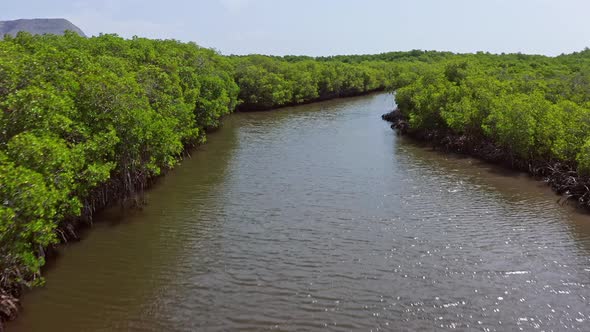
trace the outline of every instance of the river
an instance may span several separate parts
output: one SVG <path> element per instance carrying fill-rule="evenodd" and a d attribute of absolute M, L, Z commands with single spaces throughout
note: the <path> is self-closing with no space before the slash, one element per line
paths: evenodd
<path fill-rule="evenodd" d="M 347 331 L 432 330 L 436 328 L 494 331 L 519 330 L 588 330 L 590 326 L 590 217 L 558 204 L 557 198 L 542 182 L 471 159 L 439 153 L 397 136 L 379 116 L 393 108 L 392 95 L 378 94 L 265 112 L 233 114 L 225 119 L 223 128 L 209 135 L 208 141 L 146 194 L 148 204 L 141 210 L 125 211 L 118 207 L 101 214 L 83 240 L 61 248 L 59 255 L 46 270 L 46 287 L 24 294 L 22 316 L 7 325 L 7 331 L 284 331 L 317 330 Z"/>

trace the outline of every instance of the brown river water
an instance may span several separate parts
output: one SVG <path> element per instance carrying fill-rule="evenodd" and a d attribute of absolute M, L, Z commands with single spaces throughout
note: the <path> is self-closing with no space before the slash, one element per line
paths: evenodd
<path fill-rule="evenodd" d="M 235 114 L 226 118 L 222 129 L 209 135 L 209 141 L 147 193 L 147 207 L 129 212 L 117 207 L 100 215 L 82 242 L 62 247 L 58 258 L 46 269 L 46 286 L 24 295 L 22 316 L 7 326 L 8 332 L 29 331 L 394 331 L 429 331 L 442 328 L 471 331 L 568 330 L 590 331 L 590 217 L 556 202 L 558 198 L 542 182 L 471 159 L 440 153 L 397 136 L 379 116 L 393 108 L 393 95 L 379 94 L 264 112 Z"/>

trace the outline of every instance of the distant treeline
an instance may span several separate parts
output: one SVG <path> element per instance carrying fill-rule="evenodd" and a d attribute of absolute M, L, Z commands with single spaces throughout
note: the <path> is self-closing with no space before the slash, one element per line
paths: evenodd
<path fill-rule="evenodd" d="M 324 56 L 317 57 L 303 56 L 292 56 L 274 57 L 292 62 L 308 60 L 313 60 L 321 62 L 327 62 L 336 61 L 344 63 L 349 63 L 356 64 L 366 62 L 405 62 L 410 61 L 429 62 L 436 62 L 451 57 L 455 56 L 455 54 L 451 52 L 432 51 L 414 50 L 409 51 L 389 52 L 377 54 L 353 55 L 346 55 Z"/>
<path fill-rule="evenodd" d="M 357 95 L 385 88 L 391 79 L 391 73 L 388 64 L 384 62 L 366 62 L 355 64 L 350 64 L 339 61 L 321 62 L 314 60 L 306 60 L 291 62 L 281 58 L 256 55 L 231 58 L 235 66 L 235 80 L 239 87 L 240 110 L 270 109 L 279 106 L 298 104 L 318 100 Z"/>
<path fill-rule="evenodd" d="M 263 56 L 226 57 L 192 43 L 136 38 L 128 40 L 112 35 L 84 38 L 72 33 L 61 36 L 35 36 L 22 32 L 15 37 L 7 36 L 0 44 L 0 319 L 9 318 L 15 314 L 16 297 L 23 286 L 42 284 L 40 270 L 45 261 L 45 250 L 52 245 L 76 237 L 74 225 L 84 220 L 89 221 L 96 210 L 141 192 L 153 179 L 175 166 L 186 148 L 205 141 L 205 130 L 218 125 L 221 117 L 235 110 L 259 110 L 342 96 L 350 96 L 384 88 L 389 78 L 386 63 L 369 63 L 349 64 L 337 61 L 323 63 L 313 60 L 295 62 Z"/>

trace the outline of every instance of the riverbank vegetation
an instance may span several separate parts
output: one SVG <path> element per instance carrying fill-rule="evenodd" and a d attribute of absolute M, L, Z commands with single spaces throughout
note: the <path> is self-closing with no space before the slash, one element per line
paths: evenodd
<path fill-rule="evenodd" d="M 8 36 L 0 42 L 0 320 L 13 318 L 17 310 L 17 297 L 22 289 L 44 283 L 39 271 L 45 262 L 45 251 L 56 243 L 76 238 L 76 225 L 90 222 L 94 212 L 112 203 L 135 197 L 155 178 L 165 173 L 178 163 L 185 149 L 205 141 L 207 129 L 218 126 L 221 117 L 235 110 L 260 110 L 330 98 L 356 95 L 384 88 L 388 79 L 385 62 L 353 63 L 338 61 L 321 62 L 310 59 L 299 61 L 265 56 L 225 57 L 191 43 L 135 38 L 128 40 L 110 34 L 86 39 L 70 32 L 62 36 L 37 36 L 21 33 L 16 37 Z"/>
<path fill-rule="evenodd" d="M 357 95 L 385 89 L 395 91 L 398 110 L 389 117 L 402 132 L 452 150 L 475 155 L 545 176 L 557 191 L 590 206 L 590 50 L 554 58 L 521 54 L 495 55 L 484 53 L 458 55 L 447 52 L 417 51 L 312 58 L 303 56 L 225 56 L 193 44 L 170 40 L 124 39 L 111 34 L 86 39 L 70 32 L 62 36 L 37 36 L 21 33 L 0 41 L 0 320 L 14 317 L 18 309 L 17 298 L 22 289 L 42 284 L 41 272 L 47 249 L 60 242 L 76 239 L 76 225 L 90 223 L 95 212 L 115 202 L 133 201 L 153 180 L 174 167 L 188 148 L 205 142 L 207 129 L 218 127 L 221 117 L 234 111 L 263 110 L 327 99 Z"/>
<path fill-rule="evenodd" d="M 232 57 L 235 67 L 236 82 L 240 89 L 239 98 L 241 102 L 240 110 L 260 110 L 321 100 L 358 95 L 365 93 L 384 89 L 390 79 L 388 70 L 389 66 L 383 62 L 366 62 L 355 64 L 351 64 L 339 61 L 322 62 L 312 59 L 301 59 L 301 61 L 287 61 L 283 58 L 254 55 L 248 56 Z"/>
<path fill-rule="evenodd" d="M 397 111 L 385 117 L 394 122 L 394 126 L 402 132 L 422 140 L 427 140 L 446 149 L 478 156 L 491 161 L 498 162 L 544 177 L 557 192 L 578 201 L 583 206 L 590 208 L 590 49 L 573 54 L 551 57 L 516 54 L 507 55 L 477 54 L 451 56 L 431 63 L 421 62 L 398 64 L 398 75 L 392 85 L 396 91 Z"/>

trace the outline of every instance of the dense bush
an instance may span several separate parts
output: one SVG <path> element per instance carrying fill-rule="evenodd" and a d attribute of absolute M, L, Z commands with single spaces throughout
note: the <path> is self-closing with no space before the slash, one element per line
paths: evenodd
<path fill-rule="evenodd" d="M 297 104 L 317 100 L 356 95 L 385 88 L 387 84 L 387 77 L 383 69 L 389 66 L 373 62 L 366 62 L 354 64 L 350 64 L 338 61 L 318 61 L 311 58 L 299 61 L 288 61 L 284 58 L 270 57 L 258 55 L 251 56 L 233 57 L 236 81 L 240 89 L 239 97 L 242 102 L 240 109 L 244 110 L 267 109 L 280 106 Z"/>
<path fill-rule="evenodd" d="M 542 56 L 477 54 L 473 55 L 457 55 L 432 63 L 404 63 L 397 81 L 397 100 L 400 111 L 407 117 L 412 130 L 445 130 L 453 133 L 492 141 L 510 155 L 522 160 L 537 161 L 561 161 L 575 166 L 581 174 L 590 175 L 590 51 L 586 51 L 552 58 Z"/>
<path fill-rule="evenodd" d="M 220 117 L 234 110 L 238 102 L 238 88 L 233 78 L 232 62 L 210 50 L 174 41 L 159 41 L 136 38 L 128 41 L 110 34 L 88 39 L 70 33 L 63 36 L 33 36 L 23 33 L 14 38 L 7 37 L 0 45 L 0 259 L 2 289 L 40 282 L 39 270 L 43 263 L 43 249 L 68 235 L 62 231 L 56 232 L 60 225 L 91 214 L 93 210 L 142 188 L 152 178 L 173 167 L 185 146 L 203 141 L 205 128 L 217 125 Z"/>

